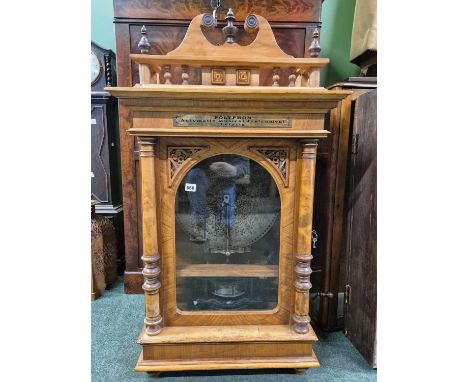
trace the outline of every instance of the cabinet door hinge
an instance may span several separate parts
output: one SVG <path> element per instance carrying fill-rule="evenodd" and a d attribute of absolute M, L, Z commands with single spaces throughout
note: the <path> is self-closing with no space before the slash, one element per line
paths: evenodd
<path fill-rule="evenodd" d="M 345 304 L 349 304 L 350 303 L 351 291 L 351 287 L 348 283 L 345 288 Z"/>
<path fill-rule="evenodd" d="M 352 136 L 352 143 L 351 152 L 352 154 L 356 154 L 358 153 L 359 135 L 360 134 L 356 134 Z"/>

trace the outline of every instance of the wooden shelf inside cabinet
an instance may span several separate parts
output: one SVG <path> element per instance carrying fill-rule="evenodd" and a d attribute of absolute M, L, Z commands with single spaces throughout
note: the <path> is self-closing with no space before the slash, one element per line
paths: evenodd
<path fill-rule="evenodd" d="M 177 276 L 180 277 L 248 277 L 271 278 L 278 277 L 278 265 L 240 264 L 193 264 L 182 268 L 177 271 Z"/>

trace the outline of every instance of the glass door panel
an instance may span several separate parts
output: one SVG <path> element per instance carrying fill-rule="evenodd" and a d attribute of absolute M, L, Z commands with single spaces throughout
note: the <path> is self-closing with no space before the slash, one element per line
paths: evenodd
<path fill-rule="evenodd" d="M 273 178 L 260 164 L 243 156 L 227 154 L 211 157 L 200 162 L 190 170 L 179 186 L 176 197 L 175 214 L 176 231 L 177 305 L 179 309 L 187 311 L 222 310 L 267 310 L 275 308 L 278 302 L 278 278 L 280 203 L 279 193 Z"/>

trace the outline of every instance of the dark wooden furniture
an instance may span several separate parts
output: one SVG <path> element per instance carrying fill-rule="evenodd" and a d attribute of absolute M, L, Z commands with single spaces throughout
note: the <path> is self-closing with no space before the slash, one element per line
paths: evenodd
<path fill-rule="evenodd" d="M 100 203 L 95 200 L 91 200 L 91 264 L 92 274 L 91 299 L 93 300 L 102 295 L 106 286 L 115 282 L 117 278 L 117 243 L 115 229 L 111 220 L 102 216 L 96 214 L 95 208 Z"/>
<path fill-rule="evenodd" d="M 354 345 L 373 367 L 377 367 L 376 355 L 377 351 L 376 335 L 377 327 L 377 88 L 361 95 L 356 101 L 354 110 L 353 129 L 354 144 L 350 166 L 349 189 L 347 196 L 347 251 L 346 264 L 347 274 L 344 329 L 347 336 Z"/>
<path fill-rule="evenodd" d="M 348 273 L 347 261 L 348 253 L 348 243 L 351 238 L 348 225 L 348 209 L 347 205 L 350 189 L 349 180 L 352 173 L 350 167 L 358 140 L 353 133 L 354 127 L 361 117 L 358 98 L 377 87 L 377 79 L 373 77 L 351 77 L 346 80 L 329 87 L 330 90 L 348 90 L 353 91 L 351 95 L 339 102 L 338 107 L 330 112 L 326 119 L 326 126 L 331 133 L 327 143 L 330 147 L 321 149 L 330 152 L 330 156 L 325 155 L 322 161 L 317 161 L 317 187 L 323 187 L 325 192 L 322 194 L 317 192 L 315 200 L 314 227 L 326 226 L 319 240 L 316 251 L 323 251 L 320 258 L 324 265 L 320 282 L 320 289 L 325 293 L 319 293 L 319 297 L 313 299 L 313 316 L 321 330 L 339 330 L 344 328 L 344 308 L 346 288 Z M 318 199 L 322 196 L 327 196 L 327 199 Z"/>
<path fill-rule="evenodd" d="M 141 36 L 140 31 L 142 26 L 146 25 L 147 37 L 152 43 L 149 49 L 149 54 L 165 54 L 174 49 L 181 43 L 191 19 L 201 13 L 211 13 L 210 1 L 187 0 L 178 2 L 168 1 L 151 1 L 147 2 L 126 0 L 114 0 L 118 86 L 133 86 L 139 82 L 138 65 L 129 58 L 130 53 L 139 53 L 138 45 Z M 322 0 L 280 0 L 248 2 L 233 0 L 229 2 L 223 1 L 218 11 L 224 17 L 229 6 L 236 10 L 236 18 L 243 21 L 249 13 L 259 14 L 267 18 L 270 22 L 278 44 L 286 53 L 296 57 L 309 57 L 309 49 L 316 29 L 318 34 L 320 30 Z M 125 238 L 126 267 L 124 280 L 126 293 L 142 293 L 141 286 L 143 279 L 141 272 L 143 267 L 141 260 L 141 214 L 138 206 L 140 190 L 138 184 L 139 175 L 138 148 L 134 137 L 127 134 L 129 123 L 129 110 L 122 104 L 119 109 L 122 176 Z M 328 247 L 326 229 L 321 220 L 315 220 L 314 225 L 319 237 L 312 277 L 313 291 L 320 291 L 320 277 L 322 266 L 321 256 Z M 332 146 L 322 144 L 319 150 L 318 176 L 317 181 L 323 185 L 326 165 L 320 163 L 329 156 Z M 269 85 L 273 74 L 271 69 L 260 76 L 260 85 Z M 317 198 L 321 203 L 317 208 L 322 210 L 322 202 L 331 197 L 319 187 Z M 211 41 L 220 41 L 221 32 L 212 30 L 205 33 Z M 287 85 L 289 73 L 286 68 L 280 71 L 280 85 Z M 242 31 L 239 37 L 242 45 L 252 40 L 251 35 Z M 190 69 L 190 82 L 202 75 L 195 69 Z M 180 68 L 171 74 L 175 78 L 180 78 Z M 224 21 L 220 18 L 219 25 L 225 25 Z M 238 26 L 242 26 L 242 22 L 234 22 Z M 315 46 L 316 52 L 320 50 L 319 46 Z M 323 212 L 317 212 L 322 217 Z"/>
<path fill-rule="evenodd" d="M 97 78 L 91 85 L 91 197 L 100 202 L 95 206 L 96 214 L 111 219 L 116 229 L 119 255 L 117 259 L 119 272 L 123 273 L 124 268 L 123 217 L 119 151 L 118 114 L 118 100 L 103 89 L 107 86 L 116 86 L 116 65 L 115 54 L 110 50 L 105 49 L 92 42 L 91 49 L 98 58 L 101 68 L 101 72 Z"/>
<path fill-rule="evenodd" d="M 139 180 L 145 308 L 144 326 L 138 340 L 143 348 L 135 370 L 142 371 L 266 368 L 294 368 L 299 371 L 320 365 L 311 347 L 317 338 L 310 324 L 309 303 L 311 260 L 312 217 L 318 143 L 329 134 L 324 128 L 324 116 L 351 92 L 327 90 L 319 87 L 320 68 L 329 63 L 327 58 L 294 58 L 279 49 L 269 23 L 260 15 L 247 15 L 244 30 L 252 36 L 250 44 L 240 45 L 233 41 L 237 36 L 233 13 L 230 9 L 226 14 L 227 25 L 222 32 L 223 40 L 215 46 L 206 39 L 206 32 L 213 32 L 211 15 L 201 14 L 193 19 L 180 46 L 165 55 L 150 55 L 152 43 L 146 27 L 142 27 L 138 45 L 141 53 L 129 57 L 138 67 L 139 83 L 135 85 L 105 88 L 119 99 L 121 108 L 125 109 L 127 133 L 137 138 L 139 145 Z M 318 35 L 309 46 L 312 57 L 317 55 Z M 268 86 L 260 86 L 263 77 Z"/>
<path fill-rule="evenodd" d="M 339 102 L 339 106 L 331 111 L 327 121 L 328 128 L 332 133 L 330 143 L 336 145 L 328 173 L 330 177 L 326 190 L 335 190 L 333 203 L 328 204 L 328 211 L 322 216 L 315 214 L 315 219 L 324 219 L 329 228 L 331 247 L 322 258 L 324 265 L 321 289 L 328 292 L 320 296 L 317 313 L 311 316 L 317 318 L 319 327 L 324 330 L 343 330 L 355 346 L 359 350 L 372 366 L 376 367 L 376 308 L 377 304 L 376 283 L 376 139 L 377 132 L 376 121 L 377 112 L 376 107 L 377 77 L 352 77 L 329 87 L 330 90 L 351 90 L 352 94 Z M 335 188 L 329 188 L 331 183 Z"/>

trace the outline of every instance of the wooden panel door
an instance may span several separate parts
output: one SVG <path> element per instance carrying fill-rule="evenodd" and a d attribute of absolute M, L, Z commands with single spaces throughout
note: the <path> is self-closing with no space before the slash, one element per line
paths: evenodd
<path fill-rule="evenodd" d="M 362 354 L 370 364 L 376 367 L 376 334 L 377 290 L 377 217 L 376 203 L 377 159 L 377 124 L 376 120 L 377 106 L 377 89 L 360 96 L 356 102 L 354 120 L 353 134 L 358 143 L 353 145 L 349 199 L 349 222 L 348 273 L 347 289 L 345 309 L 345 333 L 353 344 Z"/>
<path fill-rule="evenodd" d="M 376 88 L 376 78 L 354 77 L 328 87 L 334 90 L 353 90 L 352 94 L 340 102 L 338 107 L 330 112 L 325 121 L 326 129 L 331 132 L 329 137 L 319 148 L 317 166 L 317 190 L 314 202 L 314 228 L 318 234 L 318 239 L 314 253 L 314 261 L 318 258 L 319 262 L 314 265 L 320 267 L 321 273 L 312 275 L 314 284 L 320 286 L 320 298 L 313 298 L 312 315 L 320 329 L 327 331 L 344 329 L 344 302 L 345 288 L 347 281 L 347 245 L 350 235 L 347 225 L 349 184 L 351 158 L 353 126 L 354 120 L 358 121 L 360 117 L 359 112 L 354 119 L 357 101 L 362 95 Z"/>

